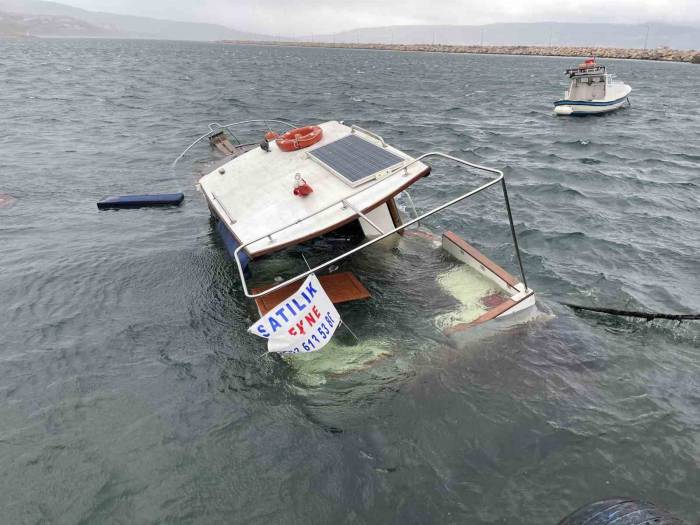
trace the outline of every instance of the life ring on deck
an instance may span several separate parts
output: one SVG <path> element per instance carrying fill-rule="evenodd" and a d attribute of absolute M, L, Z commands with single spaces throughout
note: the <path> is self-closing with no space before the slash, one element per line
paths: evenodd
<path fill-rule="evenodd" d="M 322 129 L 318 126 L 306 126 L 299 128 L 293 129 L 276 138 L 276 142 L 280 150 L 287 152 L 290 152 L 308 147 L 318 142 L 322 139 L 323 133 Z"/>

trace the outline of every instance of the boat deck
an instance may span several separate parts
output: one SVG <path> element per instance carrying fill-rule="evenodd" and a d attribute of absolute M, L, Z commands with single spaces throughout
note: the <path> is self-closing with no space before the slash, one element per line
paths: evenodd
<path fill-rule="evenodd" d="M 269 152 L 256 148 L 232 160 L 200 179 L 199 184 L 211 208 L 219 217 L 240 245 L 257 239 L 290 224 L 286 229 L 250 244 L 245 249 L 251 257 L 267 254 L 333 230 L 359 217 L 357 211 L 367 212 L 377 207 L 429 173 L 430 168 L 419 161 L 395 173 L 396 168 L 413 160 L 410 156 L 384 143 L 373 135 L 352 128 L 336 121 L 319 124 L 323 131 L 323 140 L 308 148 L 292 152 L 282 152 L 273 140 Z M 393 175 L 385 169 L 358 181 L 349 181 L 326 163 L 309 154 L 313 151 L 351 135 L 374 146 L 377 151 L 396 156 L 399 162 L 391 168 Z M 305 197 L 293 196 L 294 179 L 297 172 L 313 189 L 313 193 Z M 313 216 L 313 214 L 344 199 L 349 205 L 338 204 Z"/>

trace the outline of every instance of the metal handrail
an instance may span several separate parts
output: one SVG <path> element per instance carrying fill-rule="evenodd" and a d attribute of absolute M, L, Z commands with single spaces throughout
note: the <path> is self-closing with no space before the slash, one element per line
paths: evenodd
<path fill-rule="evenodd" d="M 522 278 L 526 291 L 528 287 L 517 240 L 503 172 L 497 169 L 478 165 L 441 152 L 430 152 L 417 157 L 411 164 L 426 158 L 435 156 L 448 159 L 469 167 L 496 174 L 496 178 L 481 186 L 441 205 L 405 223 L 370 240 L 365 243 L 337 256 L 270 288 L 258 293 L 251 294 L 248 289 L 244 271 L 238 254 L 249 245 L 271 236 L 278 232 L 298 224 L 333 206 L 337 205 L 360 192 L 356 192 L 349 197 L 344 198 L 316 212 L 240 245 L 234 252 L 234 259 L 237 265 L 244 293 L 247 297 L 253 299 L 273 293 L 322 269 L 338 262 L 361 250 L 370 246 L 422 220 L 494 185 L 501 181 L 512 236 Z"/>
<path fill-rule="evenodd" d="M 375 133 L 356 125 L 352 125 L 351 128 L 351 132 L 353 133 L 356 131 L 360 131 L 368 135 L 373 137 L 381 142 L 382 146 L 386 149 L 387 145 L 383 138 L 379 135 Z"/>
<path fill-rule="evenodd" d="M 377 231 L 381 234 L 385 233 L 379 226 L 368 217 L 364 213 L 351 203 L 344 199 L 343 204 L 352 209 L 357 215 L 363 219 L 369 224 Z"/>
<path fill-rule="evenodd" d="M 192 142 L 172 163 L 171 167 L 175 168 L 176 164 L 184 157 L 191 148 L 201 141 L 209 137 L 213 133 L 222 129 L 228 129 L 237 126 L 253 123 L 257 123 L 261 122 L 267 124 L 269 130 L 269 123 L 277 123 L 288 126 L 291 130 L 299 126 L 292 123 L 280 120 L 270 119 L 251 119 L 253 120 L 248 120 L 236 122 L 230 124 L 222 125 L 216 122 L 208 124 L 209 131 Z"/>

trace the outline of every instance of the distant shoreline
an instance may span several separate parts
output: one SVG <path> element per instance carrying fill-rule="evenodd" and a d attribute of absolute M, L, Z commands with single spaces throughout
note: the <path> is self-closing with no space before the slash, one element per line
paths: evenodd
<path fill-rule="evenodd" d="M 348 43 L 300 42 L 269 41 L 226 40 L 222 43 L 231 44 L 285 47 L 344 48 L 351 49 L 381 50 L 409 52 L 422 52 L 511 55 L 540 56 L 575 57 L 579 58 L 591 56 L 602 58 L 631 59 L 674 62 L 700 63 L 700 51 L 694 50 L 677 50 L 666 48 L 646 49 L 563 46 L 502 46 L 419 44 L 382 44 Z"/>

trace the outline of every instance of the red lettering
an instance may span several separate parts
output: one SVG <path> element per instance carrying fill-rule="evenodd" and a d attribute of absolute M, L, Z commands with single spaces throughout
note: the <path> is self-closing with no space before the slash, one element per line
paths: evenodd
<path fill-rule="evenodd" d="M 311 328 L 314 324 L 315 324 L 316 320 L 313 315 L 314 314 L 310 314 L 305 316 L 305 319 Z"/>
<path fill-rule="evenodd" d="M 320 312 L 318 310 L 316 305 L 315 304 L 312 308 L 312 312 L 316 317 L 316 319 L 319 319 L 321 316 Z"/>
<path fill-rule="evenodd" d="M 296 322 L 296 327 L 299 328 L 300 333 L 301 335 L 305 334 L 305 331 L 303 327 L 303 320 L 297 323 Z"/>
<path fill-rule="evenodd" d="M 291 327 L 288 331 L 289 334 L 293 336 L 297 335 L 294 327 Z"/>

